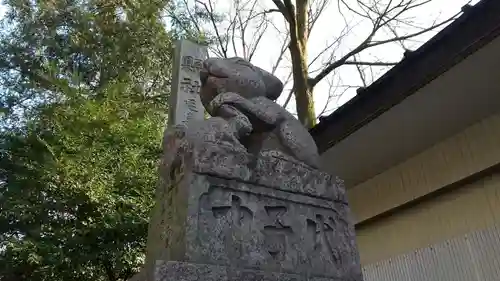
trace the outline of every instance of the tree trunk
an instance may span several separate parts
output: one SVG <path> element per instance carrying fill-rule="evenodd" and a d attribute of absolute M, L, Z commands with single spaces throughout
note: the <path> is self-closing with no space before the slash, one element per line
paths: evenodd
<path fill-rule="evenodd" d="M 296 107 L 299 120 L 306 128 L 311 128 L 316 124 L 316 120 L 312 90 L 308 82 L 308 63 L 307 59 L 308 23 L 307 10 L 309 1 L 304 0 L 302 1 L 297 1 L 296 6 L 295 13 L 292 12 L 289 23 L 290 28 L 291 42 L 289 48 L 292 61 L 292 71 L 295 91 Z"/>
<path fill-rule="evenodd" d="M 312 94 L 312 88 L 308 84 L 308 68 L 306 59 L 303 52 L 298 44 L 291 43 L 290 49 L 293 67 L 293 78 L 294 82 L 296 106 L 298 118 L 303 125 L 308 128 L 313 127 L 316 123 L 313 95 Z"/>

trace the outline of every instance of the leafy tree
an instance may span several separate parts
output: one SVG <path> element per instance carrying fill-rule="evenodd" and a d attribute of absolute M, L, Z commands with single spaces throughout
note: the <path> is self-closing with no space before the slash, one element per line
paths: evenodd
<path fill-rule="evenodd" d="M 138 1 L 75 0 L 53 1 L 37 1 L 9 0 L 6 4 L 10 9 L 2 25 L 9 31 L 1 37 L 0 60 L 0 80 L 4 92 L 0 98 L 0 106 L 7 115 L 21 112 L 41 103 L 58 101 L 68 98 L 74 89 L 88 89 L 91 98 L 98 98 L 99 89 L 105 87 L 109 82 L 126 77 L 130 89 L 137 93 L 134 98 L 157 104 L 159 107 L 166 108 L 166 91 L 169 81 L 171 38 L 165 30 L 161 17 L 165 1 L 153 0 L 146 5 Z"/>
<path fill-rule="evenodd" d="M 142 263 L 149 213 L 153 200 L 161 136 L 165 123 L 171 63 L 171 49 L 172 35 L 165 30 L 162 15 L 167 1 L 87 0 L 39 1 L 9 0 L 6 4 L 8 11 L 0 41 L 0 107 L 2 111 L 0 141 L 0 280 L 125 280 L 133 275 Z"/>
<path fill-rule="evenodd" d="M 91 100 L 72 104 L 64 103 L 45 107 L 39 115 L 39 120 L 29 121 L 24 131 L 11 131 L 1 134 L 2 148 L 0 163 L 2 181 L 1 220 L 4 252 L 0 260 L 2 276 L 22 276 L 27 280 L 124 280 L 134 272 L 140 264 L 147 230 L 148 218 L 156 180 L 156 160 L 163 116 L 136 103 L 132 104 L 126 100 L 118 100 L 114 97 L 108 97 L 97 101 Z M 120 96 L 122 88 L 118 85 L 111 85 L 107 90 L 108 96 L 113 92 Z"/>

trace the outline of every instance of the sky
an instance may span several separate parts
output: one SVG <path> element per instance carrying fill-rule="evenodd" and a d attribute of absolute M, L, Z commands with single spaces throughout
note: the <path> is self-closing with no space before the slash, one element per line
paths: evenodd
<path fill-rule="evenodd" d="M 314 77 L 318 70 L 323 69 L 328 62 L 339 58 L 359 45 L 369 34 L 372 26 L 371 22 L 354 13 L 342 5 L 336 5 L 342 1 L 331 0 L 319 17 L 311 32 L 308 44 L 309 61 L 311 62 L 318 54 L 322 54 L 310 67 L 310 76 Z M 353 97 L 356 93 L 356 89 L 360 86 L 364 86 L 359 73 L 355 66 L 350 65 L 340 67 L 315 87 L 314 91 L 315 109 L 317 114 L 327 115 Z M 430 0 L 426 4 L 402 14 L 397 18 L 403 20 L 409 24 L 398 24 L 394 27 L 399 36 L 414 33 L 437 22 L 443 21 L 460 12 L 461 7 L 467 3 L 474 4 L 479 1 L 459 0 Z M 271 70 L 279 54 L 280 47 L 286 31 L 284 21 L 281 15 L 277 13 L 271 13 L 267 15 L 272 24 L 266 31 L 256 50 L 252 63 L 267 70 Z M 383 45 L 366 50 L 360 54 L 357 61 L 398 63 L 403 57 L 404 49 L 415 50 L 445 26 L 436 30 L 403 42 L 404 47 L 398 42 Z M 364 66 L 362 72 L 368 85 L 386 72 L 391 66 L 378 66 L 368 67 Z M 199 0 L 206 4 L 212 1 L 216 11 L 224 13 L 230 16 L 234 13 L 234 8 L 230 4 L 238 1 L 220 0 Z M 288 56 L 282 62 L 275 74 L 284 82 L 290 73 L 290 60 Z M 263 11 L 276 8 L 271 0 L 238 0 L 242 3 L 258 1 L 256 11 Z M 252 28 L 244 34 L 247 39 L 258 34 L 258 28 L 263 18 L 256 18 Z M 389 30 L 382 30 L 375 35 L 375 39 L 382 40 L 394 37 Z M 278 102 L 283 105 L 293 84 L 287 82 L 285 89 Z M 367 4 L 377 2 L 381 5 L 385 5 L 390 2 L 398 3 L 403 0 L 360 0 Z M 326 46 L 338 38 L 340 34 L 344 34 L 338 44 L 322 53 Z M 242 48 L 237 46 L 236 51 L 229 51 L 230 55 L 243 56 Z M 294 99 L 286 106 L 291 113 L 295 112 Z M 359 11 L 354 4 L 355 0 L 348 0 L 350 7 Z M 228 26 L 226 22 L 226 26 L 218 29 L 222 34 Z M 314 3 L 320 3 L 322 0 L 309 0 Z M 414 0 L 419 3 L 424 0 Z M 238 45 L 242 40 L 236 40 Z"/>
<path fill-rule="evenodd" d="M 308 57 L 310 62 L 317 57 L 310 67 L 310 76 L 314 77 L 318 70 L 322 69 L 331 61 L 339 58 L 360 44 L 371 30 L 370 21 L 359 16 L 342 5 L 337 5 L 343 1 L 331 0 L 318 18 L 310 34 L 308 45 Z M 363 86 L 360 73 L 355 66 L 347 65 L 339 68 L 318 84 L 314 90 L 315 110 L 318 115 L 327 115 L 353 97 L 358 87 Z M 459 12 L 461 7 L 467 3 L 476 4 L 479 0 L 431 0 L 426 4 L 402 14 L 397 18 L 403 20 L 409 24 L 399 24 L 394 28 L 398 35 L 410 34 L 449 18 Z M 282 16 L 277 13 L 270 13 L 266 15 L 267 28 L 257 46 L 251 62 L 256 65 L 269 71 L 276 63 L 286 31 L 286 27 Z M 403 42 L 403 46 L 398 42 L 383 45 L 366 50 L 359 55 L 358 61 L 377 62 L 399 62 L 403 57 L 404 48 L 414 50 L 429 39 L 445 26 L 442 26 L 434 31 Z M 196 2 L 204 4 L 212 3 L 215 11 L 223 14 L 230 19 L 234 14 L 234 3 L 256 3 L 255 9 L 256 13 L 276 8 L 271 0 L 186 0 L 191 6 Z M 230 46 L 228 56 L 243 56 L 240 37 L 244 34 L 248 45 L 252 43 L 252 38 L 257 38 L 259 27 L 262 28 L 263 17 L 256 17 L 249 24 L 246 32 L 237 34 L 235 42 L 235 49 Z M 363 66 L 361 71 L 368 85 L 386 72 L 392 66 Z M 276 70 L 275 75 L 285 82 L 289 76 L 291 64 L 287 50 L 283 59 Z M 284 105 L 293 83 L 287 82 L 283 93 L 277 102 Z M 409 0 L 358 0 L 367 3 L 377 2 L 383 5 Z M 387 30 L 382 30 L 376 34 L 375 39 L 383 40 L 394 36 Z M 223 22 L 218 25 L 218 33 L 223 34 L 228 31 L 228 22 Z M 286 108 L 291 112 L 295 112 L 295 104 L 293 96 Z M 347 0 L 351 8 L 360 11 L 353 0 Z M 5 14 L 5 7 L 0 4 L 0 19 Z M 336 40 L 335 48 L 324 48 Z M 213 32 L 213 26 L 207 25 L 202 27 Z M 313 3 L 321 3 L 322 0 L 309 0 Z M 211 56 L 217 56 L 212 51 Z M 413 0 L 420 2 L 426 0 Z M 251 6 L 247 5 L 246 10 Z"/>

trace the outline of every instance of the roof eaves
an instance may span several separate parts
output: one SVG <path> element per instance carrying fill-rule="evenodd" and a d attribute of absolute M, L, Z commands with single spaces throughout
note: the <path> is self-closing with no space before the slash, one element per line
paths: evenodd
<path fill-rule="evenodd" d="M 415 92 L 460 61 L 498 36 L 500 21 L 500 0 L 484 0 L 466 9 L 462 15 L 419 48 L 408 55 L 399 63 L 345 104 L 328 116 L 321 118 L 321 122 L 310 130 L 321 153 L 374 119 Z"/>

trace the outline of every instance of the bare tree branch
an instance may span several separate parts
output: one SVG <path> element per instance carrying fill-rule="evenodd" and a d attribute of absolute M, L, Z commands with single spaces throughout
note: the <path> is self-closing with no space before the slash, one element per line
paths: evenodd
<path fill-rule="evenodd" d="M 348 34 L 351 29 L 352 28 L 347 25 L 346 25 L 341 32 L 341 34 L 333 41 L 329 44 L 312 59 L 308 65 L 308 67 L 311 67 L 322 55 L 328 51 L 332 51 L 332 55 L 337 48 L 332 49 L 335 44 L 339 45 L 342 39 Z M 288 95 L 283 106 L 284 107 L 286 108 L 291 100 L 292 97 L 295 91 L 295 87 L 293 85 L 292 88 L 288 94 Z M 290 78 L 291 74 L 291 72 L 289 76 Z"/>
<path fill-rule="evenodd" d="M 462 12 L 459 12 L 451 17 L 437 24 L 431 26 L 420 31 L 403 36 L 390 38 L 384 40 L 372 41 L 372 38 L 382 25 L 385 25 L 390 22 L 387 20 L 381 23 L 373 29 L 364 41 L 337 61 L 331 63 L 324 68 L 320 73 L 310 80 L 311 84 L 310 86 L 313 87 L 335 69 L 343 65 L 347 62 L 349 58 L 369 48 L 380 45 L 401 40 L 404 40 L 418 36 L 442 26 L 454 20 Z"/>
<path fill-rule="evenodd" d="M 252 59 L 268 27 L 267 13 L 259 13 L 257 14 L 261 14 L 262 19 L 256 28 L 256 31 L 255 31 L 251 42 L 247 45 L 248 49 L 248 57 L 245 58 L 249 61 Z M 249 18 L 252 18 L 252 15 L 255 11 L 257 1 L 254 0 L 252 7 L 250 11 Z M 246 29 L 250 20 L 247 20 L 245 25 L 244 32 L 242 32 L 242 35 L 243 36 L 246 31 Z M 243 37 L 242 37 L 242 41 L 244 45 L 246 42 L 244 42 Z"/>
<path fill-rule="evenodd" d="M 244 7 L 242 7 L 241 10 L 236 12 L 236 16 L 238 20 L 238 25 L 241 38 L 241 46 L 243 53 L 243 58 L 247 59 L 248 57 L 247 51 L 248 45 L 245 37 L 246 29 L 248 26 L 249 20 L 243 21 L 242 16 L 242 11 Z M 254 9 L 257 2 L 258 1 L 254 1 L 249 13 L 251 15 Z M 235 1 L 235 4 L 237 5 L 241 2 L 239 1 Z"/>
<path fill-rule="evenodd" d="M 315 9 L 314 10 L 312 6 L 315 1 L 312 1 L 309 8 L 308 13 L 309 13 L 308 17 L 308 21 L 307 34 L 311 33 L 315 25 L 315 24 L 324 11 L 327 6 L 329 2 L 328 0 L 317 0 L 321 2 L 319 3 L 317 8 Z"/>
<path fill-rule="evenodd" d="M 412 38 L 433 30 L 439 27 L 447 24 L 451 22 L 457 18 L 462 12 L 460 12 L 442 22 L 433 26 L 424 29 L 418 32 L 417 32 L 403 36 L 397 37 L 392 38 L 384 40 L 374 41 L 368 44 L 368 48 L 371 47 L 387 43 L 394 42 L 400 40 L 404 40 Z"/>
<path fill-rule="evenodd" d="M 294 15 L 291 13 L 290 12 L 284 3 L 280 0 L 272 0 L 273 2 L 277 7 L 280 12 L 289 24 L 293 19 Z"/>
<path fill-rule="evenodd" d="M 189 16 L 189 17 L 195 26 L 196 30 L 200 33 L 201 33 L 201 29 L 199 25 L 198 21 L 191 12 L 189 8 L 187 0 L 185 0 L 183 1 L 186 6 L 186 10 Z"/>
<path fill-rule="evenodd" d="M 374 62 L 356 61 L 355 59 L 352 61 L 346 61 L 345 60 L 344 65 L 354 65 L 359 66 L 363 65 L 374 66 L 393 66 L 399 63 L 400 62 Z"/>
<path fill-rule="evenodd" d="M 355 64 L 357 70 L 361 80 L 363 84 L 363 87 L 366 87 L 367 85 L 366 77 L 364 72 L 362 68 L 361 69 L 361 65 L 357 64 Z M 353 56 L 353 59 L 355 63 L 357 62 L 356 56 Z"/>
<path fill-rule="evenodd" d="M 272 65 L 271 69 L 271 73 L 274 75 L 278 67 L 282 60 L 285 53 L 285 52 L 289 46 L 290 42 L 288 34 L 287 37 L 283 42 L 281 46 L 280 51 L 275 63 Z"/>
<path fill-rule="evenodd" d="M 201 0 L 196 0 L 196 3 L 203 5 L 209 15 L 212 25 L 216 34 L 217 39 L 219 42 L 223 56 L 225 57 L 223 58 L 227 58 L 227 48 L 224 48 L 224 43 L 223 45 L 222 39 L 219 33 L 219 31 L 217 27 L 216 21 L 214 17 L 214 12 L 211 0 L 208 0 L 208 6 L 207 4 L 200 1 Z"/>
<path fill-rule="evenodd" d="M 295 89 L 293 86 L 289 93 L 286 100 L 285 99 L 285 103 L 283 105 L 284 108 L 286 108 L 291 100 L 292 97 L 295 91 Z"/>
<path fill-rule="evenodd" d="M 232 35 L 230 36 L 234 53 L 237 54 L 237 51 L 235 37 L 237 17 L 237 16 L 239 12 L 237 7 L 235 13 L 235 14 L 231 22 L 230 23 L 230 28 L 227 29 L 232 31 Z M 228 33 L 228 37 L 229 39 L 229 35 Z"/>
<path fill-rule="evenodd" d="M 422 27 L 415 23 L 410 11 L 424 6 L 433 0 L 337 0 L 337 7 L 344 24 L 339 32 L 327 40 L 324 48 L 315 53 L 308 59 L 308 39 L 317 26 L 319 17 L 324 14 L 331 2 L 327 0 L 306 0 L 302 1 L 282 0 L 273 0 L 261 6 L 259 0 L 239 0 L 231 1 L 230 12 L 226 14 L 222 25 L 214 14 L 217 6 L 213 0 L 194 0 L 207 12 L 209 27 L 215 33 L 218 47 L 215 52 L 224 58 L 233 54 L 242 57 L 250 61 L 259 55 L 265 38 L 269 32 L 276 33 L 280 42 L 276 44 L 270 64 L 271 73 L 278 73 L 285 82 L 286 94 L 284 107 L 288 106 L 297 89 L 299 93 L 295 96 L 298 104 L 307 104 L 311 107 L 312 90 L 321 80 L 340 77 L 336 70 L 343 65 L 355 66 L 361 81 L 352 84 L 360 83 L 365 88 L 384 67 L 396 66 L 397 62 L 378 59 L 369 49 L 380 45 L 397 43 L 405 51 L 413 39 L 421 39 L 420 35 L 436 30 L 454 20 L 460 13 L 442 21 L 438 21 Z M 344 45 L 358 26 L 367 24 L 370 28 L 358 44 L 346 50 Z M 330 84 L 330 95 L 328 101 L 334 101 L 337 94 L 352 88 L 341 85 L 339 79 Z M 319 115 L 329 111 L 327 102 Z M 199 23 L 194 28 L 202 30 L 204 26 Z M 289 63 L 293 64 L 291 68 L 282 68 Z M 304 107 L 300 109 L 299 115 L 303 115 Z M 279 13 L 280 17 L 273 17 L 273 13 Z M 309 99 L 303 98 L 304 92 Z M 294 84 L 288 84 L 291 78 Z M 275 6 L 270 8 L 269 4 Z"/>
<path fill-rule="evenodd" d="M 331 101 L 334 97 L 336 99 L 336 103 L 338 103 L 339 99 L 351 88 L 346 87 L 346 88 L 341 89 L 340 84 L 343 80 L 339 78 L 337 83 L 334 87 L 332 81 L 328 81 L 329 86 L 328 93 L 328 97 L 323 108 L 317 116 L 318 117 L 324 115 L 327 111 L 328 107 L 331 102 Z M 338 89 L 342 90 L 340 94 L 336 94 Z"/>

